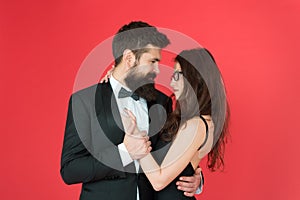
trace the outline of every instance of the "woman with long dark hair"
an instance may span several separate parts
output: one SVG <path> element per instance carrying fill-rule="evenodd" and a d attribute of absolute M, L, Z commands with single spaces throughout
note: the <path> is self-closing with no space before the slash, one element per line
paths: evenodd
<path fill-rule="evenodd" d="M 168 117 L 164 126 L 160 132 L 160 141 L 156 146 L 152 154 L 147 155 L 139 161 L 144 172 L 155 190 L 158 191 L 155 198 L 158 200 L 181 199 L 196 199 L 193 197 L 186 197 L 177 188 L 176 183 L 180 176 L 190 176 L 194 174 L 194 170 L 198 165 L 202 158 L 208 155 L 208 168 L 212 171 L 224 167 L 224 148 L 228 134 L 227 127 L 229 115 L 229 108 L 227 102 L 225 89 L 221 74 L 210 52 L 204 48 L 196 49 L 182 51 L 175 59 L 174 73 L 171 79 L 171 86 L 174 91 L 174 95 L 176 99 L 176 105 L 174 110 Z M 126 111 L 131 120 L 131 127 L 128 134 L 136 133 L 136 121 L 135 117 L 130 111 Z"/>

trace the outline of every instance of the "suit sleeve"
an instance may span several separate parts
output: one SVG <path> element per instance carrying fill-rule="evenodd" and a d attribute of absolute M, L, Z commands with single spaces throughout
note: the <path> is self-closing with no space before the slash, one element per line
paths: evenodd
<path fill-rule="evenodd" d="M 86 146 L 92 143 L 91 122 L 91 116 L 87 107 L 77 94 L 77 96 L 73 95 L 70 99 L 69 104 L 64 139 L 61 160 L 61 167 L 60 172 L 63 179 L 66 184 L 85 183 L 108 178 L 112 176 L 116 178 L 117 177 L 125 176 L 124 172 L 116 170 L 108 166 L 116 166 L 116 168 L 120 167 L 122 170 L 122 165 L 119 153 L 117 147 L 113 145 L 104 147 L 97 150 L 93 155 L 87 150 Z M 81 116 L 78 119 L 74 119 L 74 112 L 73 108 L 76 108 L 76 115 Z M 84 132 L 84 136 L 78 134 L 79 131 Z M 78 123 L 81 126 L 78 128 Z"/>

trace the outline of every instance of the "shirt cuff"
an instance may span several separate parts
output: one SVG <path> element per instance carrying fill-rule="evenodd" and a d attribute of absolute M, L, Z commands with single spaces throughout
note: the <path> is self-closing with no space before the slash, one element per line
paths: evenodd
<path fill-rule="evenodd" d="M 118 145 L 118 147 L 121 159 L 123 166 L 124 167 L 131 163 L 132 161 L 133 163 L 133 160 L 128 152 L 126 147 L 124 143 L 122 143 Z"/>
<path fill-rule="evenodd" d="M 196 192 L 194 193 L 198 195 L 202 193 L 203 189 L 203 185 L 202 184 L 200 185 L 199 186 L 196 191 Z"/>
<path fill-rule="evenodd" d="M 200 183 L 195 193 L 196 194 L 198 195 L 202 193 L 203 189 L 203 184 L 204 186 L 203 182 L 204 183 L 203 177 L 201 172 L 200 179 Z"/>

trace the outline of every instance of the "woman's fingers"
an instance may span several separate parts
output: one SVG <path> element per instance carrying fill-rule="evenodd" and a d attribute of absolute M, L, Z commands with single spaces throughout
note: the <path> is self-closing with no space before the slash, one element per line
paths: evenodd
<path fill-rule="evenodd" d="M 107 83 L 109 78 L 111 77 L 112 73 L 114 70 L 115 66 L 113 64 L 111 69 L 107 71 L 106 75 L 100 80 L 100 83 L 104 83 L 103 82 Z"/>

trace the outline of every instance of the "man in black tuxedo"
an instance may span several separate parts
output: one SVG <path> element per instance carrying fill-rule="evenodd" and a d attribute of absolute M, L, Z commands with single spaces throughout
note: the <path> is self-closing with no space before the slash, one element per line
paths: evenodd
<path fill-rule="evenodd" d="M 151 151 L 151 145 L 154 146 L 159 138 L 158 133 L 165 121 L 167 113 L 171 112 L 171 99 L 154 88 L 154 80 L 159 71 L 158 65 L 161 55 L 161 49 L 169 44 L 168 38 L 154 27 L 144 22 L 131 22 L 130 24 L 123 26 L 113 40 L 113 52 L 115 59 L 115 69 L 108 83 L 97 84 L 73 94 L 70 99 L 61 160 L 61 175 L 66 184 L 82 183 L 80 199 L 85 200 L 105 199 L 114 200 L 153 200 L 154 190 L 144 174 L 140 173 L 137 160 L 141 158 Z M 123 114 L 123 109 L 130 109 L 137 117 L 137 125 L 140 130 L 144 130 L 147 134 L 136 137 L 125 133 L 128 128 L 124 122 L 125 118 Z M 197 175 L 193 177 L 185 177 L 188 182 L 180 181 L 181 189 L 189 195 L 193 195 L 201 179 Z"/>

